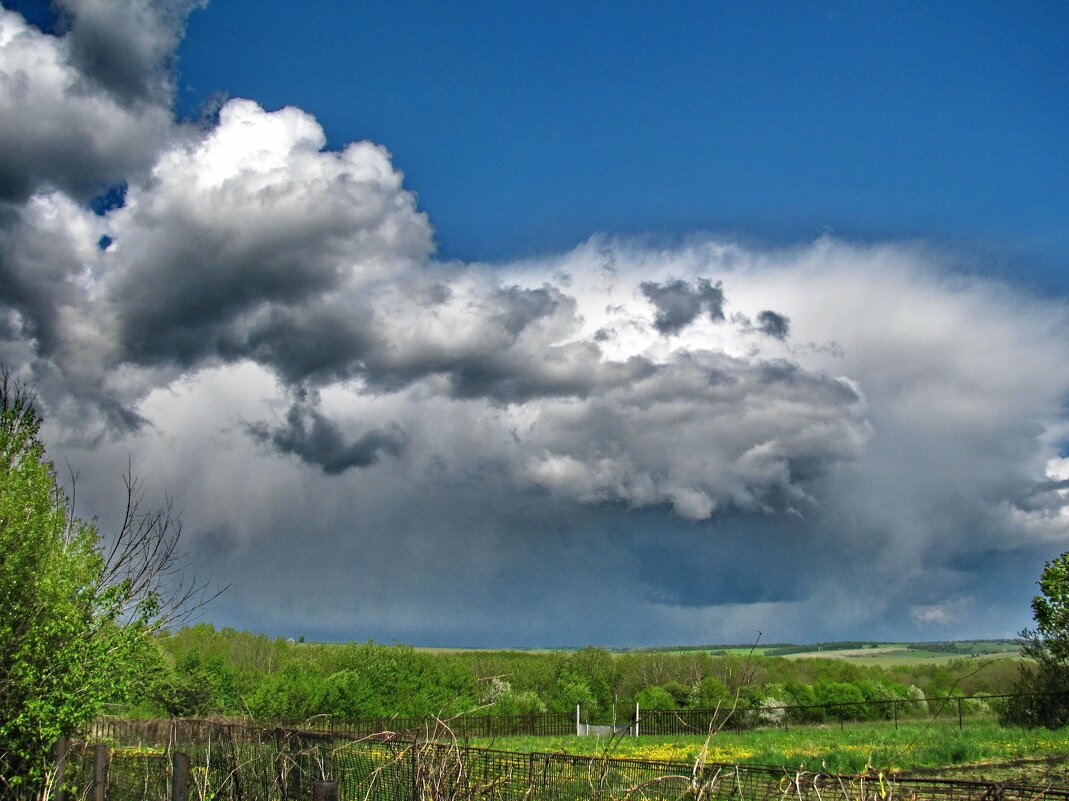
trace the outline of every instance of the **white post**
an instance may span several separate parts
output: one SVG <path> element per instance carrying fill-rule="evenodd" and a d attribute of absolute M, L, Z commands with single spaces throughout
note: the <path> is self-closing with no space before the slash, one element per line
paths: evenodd
<path fill-rule="evenodd" d="M 576 735 L 579 736 L 582 734 L 580 726 L 580 706 L 581 705 L 577 704 L 576 709 Z"/>
<path fill-rule="evenodd" d="M 637 737 L 639 736 L 639 727 L 640 707 L 638 702 L 636 702 L 635 709 L 634 736 Z"/>

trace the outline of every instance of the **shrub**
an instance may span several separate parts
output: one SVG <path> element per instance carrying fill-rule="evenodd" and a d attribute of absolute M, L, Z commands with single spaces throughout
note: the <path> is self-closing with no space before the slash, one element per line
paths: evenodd
<path fill-rule="evenodd" d="M 673 710 L 679 708 L 675 698 L 668 690 L 663 687 L 655 685 L 644 689 L 636 695 L 636 703 L 639 703 L 640 709 L 659 710 Z"/>

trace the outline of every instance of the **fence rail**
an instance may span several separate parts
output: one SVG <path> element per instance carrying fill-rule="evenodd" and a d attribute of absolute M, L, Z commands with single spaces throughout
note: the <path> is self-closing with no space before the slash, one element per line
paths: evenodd
<path fill-rule="evenodd" d="M 541 753 L 521 753 L 459 746 L 456 742 L 420 741 L 387 736 L 356 737 L 318 731 L 179 720 L 166 722 L 112 721 L 96 730 L 107 731 L 113 747 L 103 781 L 92 760 L 101 750 L 84 745 L 72 748 L 66 760 L 66 781 L 73 798 L 95 798 L 99 801 L 207 801 L 286 801 L 312 798 L 318 783 L 330 779 L 340 801 L 695 801 L 949 801 L 1069 801 L 1069 788 L 1062 788 L 879 775 L 841 776 L 750 765 L 692 764 Z M 175 793 L 177 754 L 189 756 L 185 797 Z M 146 753 L 145 745 L 157 745 L 158 751 Z M 444 729 L 431 734 L 449 736 Z"/>

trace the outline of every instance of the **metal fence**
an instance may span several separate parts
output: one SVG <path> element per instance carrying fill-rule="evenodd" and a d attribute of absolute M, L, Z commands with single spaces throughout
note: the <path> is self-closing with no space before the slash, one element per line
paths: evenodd
<path fill-rule="evenodd" d="M 175 754 L 189 755 L 188 798 L 198 801 L 311 801 L 316 781 L 335 780 L 339 801 L 682 801 L 1007 801 L 1069 801 L 1069 789 L 878 775 L 841 776 L 748 765 L 691 764 L 541 753 L 523 753 L 464 747 L 454 743 L 382 737 L 357 737 L 281 728 L 196 721 L 173 721 L 168 724 L 112 721 L 97 730 L 110 732 L 111 757 L 102 791 L 95 783 L 101 779 L 91 760 L 92 748 L 71 749 L 65 776 L 70 798 L 98 798 L 113 801 L 160 801 L 173 798 Z M 158 753 L 143 753 L 149 738 L 157 739 Z"/>
<path fill-rule="evenodd" d="M 575 734 L 575 718 L 571 713 L 544 712 L 515 715 L 464 715 L 450 719 L 448 725 L 453 734 L 460 739 L 477 737 L 524 736 L 563 736 Z M 311 728 L 329 733 L 363 736 L 385 732 L 391 732 L 411 737 L 422 736 L 429 728 L 437 727 L 441 723 L 435 718 L 422 717 L 414 718 L 381 718 L 343 719 L 325 716 L 321 721 L 311 720 Z"/>

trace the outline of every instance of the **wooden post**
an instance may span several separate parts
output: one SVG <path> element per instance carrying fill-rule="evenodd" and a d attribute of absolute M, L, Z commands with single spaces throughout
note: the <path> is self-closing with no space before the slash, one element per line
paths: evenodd
<path fill-rule="evenodd" d="M 313 782 L 313 801 L 338 801 L 338 782 L 335 780 L 322 780 Z"/>
<path fill-rule="evenodd" d="M 419 744 L 417 739 L 411 746 L 411 764 L 412 780 L 411 795 L 412 801 L 419 801 L 420 795 L 418 777 L 418 760 L 417 749 Z"/>
<path fill-rule="evenodd" d="M 959 722 L 959 730 L 963 728 L 963 711 L 962 700 L 960 697 L 957 699 L 957 703 Z"/>
<path fill-rule="evenodd" d="M 897 702 L 898 701 L 893 701 L 892 704 L 895 729 L 898 730 Z"/>
<path fill-rule="evenodd" d="M 65 773 L 67 757 L 69 746 L 69 738 L 66 736 L 60 736 L 56 742 L 54 751 L 55 757 L 54 792 L 54 798 L 58 801 L 64 801 L 64 797 L 63 784 Z"/>
<path fill-rule="evenodd" d="M 175 752 L 172 758 L 172 792 L 171 797 L 172 801 L 188 801 L 191 776 L 191 759 L 187 753 Z"/>
<path fill-rule="evenodd" d="M 108 760 L 108 750 L 106 745 L 94 745 L 94 768 L 93 791 L 93 801 L 105 801 L 107 786 Z"/>

